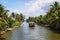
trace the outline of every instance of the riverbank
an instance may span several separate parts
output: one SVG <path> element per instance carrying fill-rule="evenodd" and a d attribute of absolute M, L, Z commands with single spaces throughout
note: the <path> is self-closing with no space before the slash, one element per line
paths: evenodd
<path fill-rule="evenodd" d="M 7 40 L 60 40 L 60 34 L 54 33 L 46 28 L 38 25 L 36 24 L 37 25 L 33 28 L 31 28 L 27 25 L 29 24 L 25 22 L 21 25 L 23 26 L 12 31 L 5 33 L 2 37 L 6 39 Z"/>
<path fill-rule="evenodd" d="M 2 35 L 7 32 L 12 31 L 16 28 L 17 28 L 21 27 L 22 23 L 21 24 L 17 26 L 13 26 L 12 28 L 7 28 L 7 29 L 0 32 L 1 36 Z"/>

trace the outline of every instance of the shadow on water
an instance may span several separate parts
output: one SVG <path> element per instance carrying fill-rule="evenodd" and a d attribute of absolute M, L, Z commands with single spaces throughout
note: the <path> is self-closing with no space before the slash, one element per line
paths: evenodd
<path fill-rule="evenodd" d="M 0 40 L 6 40 L 6 38 L 0 37 Z"/>
<path fill-rule="evenodd" d="M 30 29 L 34 29 L 36 27 L 29 27 Z"/>
<path fill-rule="evenodd" d="M 60 34 L 60 28 L 59 30 L 57 29 L 48 28 L 48 30 L 50 30 L 54 33 Z"/>
<path fill-rule="evenodd" d="M 7 40 L 11 39 L 12 33 L 12 31 L 8 31 L 10 32 L 7 32 L 1 36 L 1 40 Z"/>
<path fill-rule="evenodd" d="M 2 37 L 1 33 L 0 35 L 0 40 L 6 40 L 6 38 Z"/>

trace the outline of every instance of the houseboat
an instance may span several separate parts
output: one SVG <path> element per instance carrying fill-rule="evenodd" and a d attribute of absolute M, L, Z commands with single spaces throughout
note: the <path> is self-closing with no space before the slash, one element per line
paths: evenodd
<path fill-rule="evenodd" d="M 33 22 L 29 22 L 29 27 L 35 27 L 35 23 Z"/>

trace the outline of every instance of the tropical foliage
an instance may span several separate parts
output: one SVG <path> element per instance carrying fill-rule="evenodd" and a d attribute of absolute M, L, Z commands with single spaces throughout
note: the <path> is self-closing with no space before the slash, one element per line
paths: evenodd
<path fill-rule="evenodd" d="M 0 29 L 5 30 L 7 27 L 11 27 L 20 25 L 21 23 L 24 19 L 23 14 L 21 12 L 20 14 L 18 13 L 19 14 L 12 12 L 11 15 L 7 15 L 9 14 L 9 10 L 5 9 L 5 8 L 1 3 L 0 5 Z"/>
<path fill-rule="evenodd" d="M 49 29 L 50 28 L 54 30 L 60 30 L 60 6 L 59 2 L 54 2 L 53 5 L 49 5 L 51 6 L 47 13 L 45 13 L 47 14 L 43 16 L 41 15 L 37 17 L 29 17 L 29 19 L 27 19 L 28 22 L 31 21 L 33 21 L 40 25 L 42 24 L 43 25 L 49 25 Z M 32 19 L 33 19 L 34 20 L 32 20 Z"/>

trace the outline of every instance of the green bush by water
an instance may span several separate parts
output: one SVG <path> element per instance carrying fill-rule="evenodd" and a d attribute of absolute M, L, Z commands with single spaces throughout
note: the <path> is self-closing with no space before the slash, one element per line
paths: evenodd
<path fill-rule="evenodd" d="M 13 26 L 17 26 L 21 24 L 21 22 L 17 21 L 16 21 L 11 25 Z"/>

